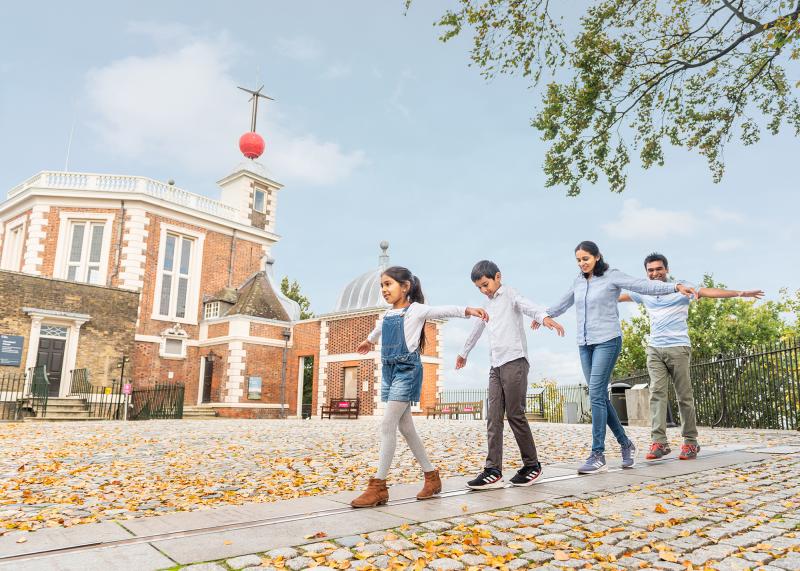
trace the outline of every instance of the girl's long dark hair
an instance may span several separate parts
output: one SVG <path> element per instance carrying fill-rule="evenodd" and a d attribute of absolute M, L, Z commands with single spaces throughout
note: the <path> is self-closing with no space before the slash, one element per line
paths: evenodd
<path fill-rule="evenodd" d="M 424 303 L 425 299 L 419 278 L 412 273 L 409 269 L 399 266 L 392 266 L 384 270 L 381 274 L 386 275 L 401 284 L 408 283 L 410 287 L 408 294 L 408 298 L 410 302 Z M 425 346 L 425 324 L 423 324 L 419 342 L 419 351 L 421 354 Z"/>
<path fill-rule="evenodd" d="M 583 241 L 576 246 L 575 251 L 582 250 L 598 258 L 598 259 L 593 269 L 592 274 L 596 276 L 601 276 L 611 267 L 605 261 L 596 243 L 589 241 Z M 585 273 L 583 277 L 588 277 Z"/>

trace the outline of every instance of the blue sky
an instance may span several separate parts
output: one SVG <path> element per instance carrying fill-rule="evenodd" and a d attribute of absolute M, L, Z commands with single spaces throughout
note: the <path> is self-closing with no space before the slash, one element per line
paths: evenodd
<path fill-rule="evenodd" d="M 263 161 L 274 178 L 285 184 L 278 201 L 278 230 L 283 239 L 274 250 L 277 273 L 298 279 L 319 314 L 332 310 L 345 283 L 377 264 L 378 242 L 388 239 L 392 262 L 410 267 L 420 277 L 431 304 L 479 304 L 483 301 L 467 276 L 475 260 L 495 259 L 510 284 L 535 301 L 548 305 L 558 299 L 574 277 L 573 246 L 585 238 L 598 242 L 612 265 L 634 275 L 642 273 L 641 259 L 653 249 L 666 253 L 677 276 L 697 281 L 705 272 L 735 288 L 763 288 L 773 300 L 781 287 L 798 288 L 800 271 L 793 259 L 798 239 L 797 139 L 787 134 L 766 138 L 756 147 L 726 149 L 727 173 L 721 184 L 714 184 L 703 160 L 680 150 L 668 151 L 666 167 L 644 171 L 633 165 L 625 194 L 612 195 L 602 183 L 571 199 L 560 189 L 545 189 L 541 166 L 545 147 L 529 124 L 539 97 L 520 78 L 502 78 L 487 83 L 469 63 L 466 39 L 442 45 L 432 24 L 449 3 L 416 3 L 406 16 L 400 2 L 240 2 L 233 5 L 181 2 L 11 4 L 5 7 L 0 42 L 0 186 L 6 190 L 40 170 L 64 169 L 69 134 L 74 125 L 68 170 L 142 175 L 168 180 L 191 192 L 218 197 L 216 183 L 239 162 L 237 138 L 249 128 L 249 103 L 235 85 L 261 85 L 278 101 L 261 108 L 258 130 L 268 142 Z M 566 339 L 542 331 L 529 336 L 534 380 L 543 376 L 574 383 L 580 376 L 574 337 L 574 311 L 562 315 Z M 476 349 L 466 370 L 456 373 L 451 366 L 470 324 L 456 319 L 444 329 L 445 386 L 484 386 L 488 364 L 485 344 Z"/>

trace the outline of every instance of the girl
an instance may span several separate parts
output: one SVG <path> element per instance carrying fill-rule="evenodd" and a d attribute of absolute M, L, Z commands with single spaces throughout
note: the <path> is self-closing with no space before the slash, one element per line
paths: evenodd
<path fill-rule="evenodd" d="M 406 268 L 394 266 L 386 269 L 381 276 L 381 288 L 383 297 L 392 307 L 377 323 L 375 328 L 357 348 L 358 353 L 365 354 L 374 349 L 375 344 L 382 336 L 382 371 L 381 400 L 386 403 L 381 428 L 379 467 L 375 478 L 371 478 L 366 491 L 350 503 L 354 508 L 371 507 L 387 503 L 388 499 L 386 480 L 396 448 L 396 433 L 398 428 L 424 472 L 424 486 L 417 496 L 420 500 L 429 498 L 441 491 L 441 483 L 438 472 L 430 462 L 412 421 L 411 405 L 420 399 L 423 372 L 420 354 L 424 348 L 425 338 L 424 328 L 426 319 L 475 316 L 488 321 L 486 310 L 466 307 L 448 306 L 432 307 L 424 304 L 424 297 L 419 279 Z"/>
<path fill-rule="evenodd" d="M 645 295 L 663 295 L 678 292 L 690 297 L 694 294 L 694 290 L 682 284 L 634 278 L 608 266 L 594 241 L 583 241 L 575 249 L 576 260 L 581 272 L 570 289 L 556 305 L 547 309 L 547 316 L 558 317 L 575 303 L 577 319 L 577 335 L 582 369 L 588 385 L 592 416 L 592 452 L 583 465 L 578 469 L 578 473 L 585 474 L 607 471 L 604 450 L 606 424 L 610 427 L 622 449 L 622 468 L 632 468 L 635 463 L 636 446 L 627 436 L 609 399 L 608 384 L 622 346 L 622 336 L 617 305 L 621 289 Z"/>

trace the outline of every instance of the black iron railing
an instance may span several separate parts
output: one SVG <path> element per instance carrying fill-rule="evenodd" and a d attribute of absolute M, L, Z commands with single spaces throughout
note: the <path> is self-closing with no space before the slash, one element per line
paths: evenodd
<path fill-rule="evenodd" d="M 46 416 L 49 394 L 49 382 L 45 367 L 41 365 L 29 369 L 28 373 L 30 381 L 29 395 L 29 400 L 34 416 L 41 417 Z"/>
<path fill-rule="evenodd" d="M 128 419 L 135 420 L 164 419 L 181 419 L 183 412 L 184 392 L 185 388 L 183 384 L 158 384 L 151 387 L 134 389 L 131 395 L 131 407 Z"/>
<path fill-rule="evenodd" d="M 119 380 L 112 381 L 111 385 L 92 385 L 87 368 L 71 370 L 69 397 L 77 397 L 83 400 L 90 417 L 94 419 L 115 420 L 122 420 L 124 413 L 124 395 L 121 390 L 122 384 Z"/>
<path fill-rule="evenodd" d="M 19 420 L 20 412 L 20 407 L 25 394 L 26 376 L 23 372 L 2 372 L 0 375 L 0 420 Z"/>
<path fill-rule="evenodd" d="M 690 369 L 698 424 L 706 426 L 769 429 L 800 429 L 800 340 L 793 339 L 766 346 L 755 347 L 748 351 L 734 355 L 719 355 L 715 357 L 695 360 Z M 646 371 L 620 380 L 632 384 L 650 383 Z M 679 413 L 673 387 L 669 386 L 670 409 L 674 418 L 678 419 Z"/>

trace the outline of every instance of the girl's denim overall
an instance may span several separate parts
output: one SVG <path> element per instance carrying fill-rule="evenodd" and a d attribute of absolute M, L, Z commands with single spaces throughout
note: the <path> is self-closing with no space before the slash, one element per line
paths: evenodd
<path fill-rule="evenodd" d="M 381 398 L 383 402 L 390 401 L 419 402 L 421 393 L 423 372 L 420 355 L 417 351 L 409 352 L 405 339 L 403 326 L 405 314 L 408 308 L 404 308 L 400 314 L 384 316 L 382 328 L 382 373 Z"/>

